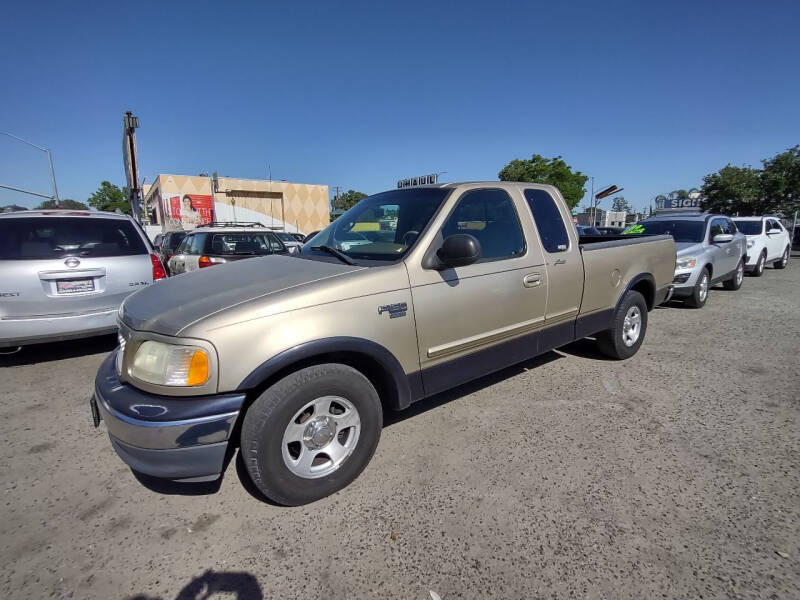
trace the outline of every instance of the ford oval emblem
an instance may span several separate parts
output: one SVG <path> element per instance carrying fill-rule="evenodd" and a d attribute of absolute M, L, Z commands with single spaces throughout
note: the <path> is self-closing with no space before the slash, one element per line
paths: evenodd
<path fill-rule="evenodd" d="M 80 265 L 80 260 L 74 257 L 70 257 L 65 260 L 65 265 L 70 268 L 74 268 Z"/>

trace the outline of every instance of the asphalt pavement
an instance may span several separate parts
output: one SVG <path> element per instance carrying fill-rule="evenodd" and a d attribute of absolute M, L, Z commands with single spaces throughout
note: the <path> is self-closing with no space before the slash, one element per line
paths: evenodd
<path fill-rule="evenodd" d="M 93 430 L 87 403 L 96 369 L 115 343 L 114 337 L 32 347 L 0 360 L 0 404 L 2 517 L 0 521 L 0 598 L 159 599 L 385 598 L 426 599 L 432 590 L 444 600 L 459 598 L 800 598 L 800 259 L 795 258 L 785 271 L 769 268 L 759 280 L 748 276 L 739 292 L 712 289 L 706 308 L 692 311 L 676 303 L 652 311 L 645 342 L 637 356 L 622 363 L 606 360 L 585 340 L 389 415 L 376 455 L 361 477 L 339 494 L 304 507 L 286 508 L 265 503 L 247 483 L 243 468 L 234 459 L 220 484 L 181 486 L 137 479 L 113 453 L 104 426 Z"/>

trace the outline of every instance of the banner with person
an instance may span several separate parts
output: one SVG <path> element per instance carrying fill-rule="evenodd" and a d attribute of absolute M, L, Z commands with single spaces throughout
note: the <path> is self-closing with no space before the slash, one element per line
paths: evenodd
<path fill-rule="evenodd" d="M 214 209 L 212 195 L 192 194 L 185 194 L 183 195 L 169 195 L 169 213 L 172 221 L 180 224 L 184 230 L 193 229 L 200 225 L 209 223 L 214 220 Z"/>

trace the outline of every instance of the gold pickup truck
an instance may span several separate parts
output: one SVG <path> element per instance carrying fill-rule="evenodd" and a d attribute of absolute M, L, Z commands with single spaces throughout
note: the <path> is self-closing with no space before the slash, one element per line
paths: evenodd
<path fill-rule="evenodd" d="M 271 500 L 288 505 L 303 504 L 331 494 L 352 482 L 369 462 L 377 446 L 386 409 L 401 410 L 416 401 L 587 336 L 596 336 L 599 351 L 620 360 L 634 355 L 644 340 L 649 310 L 669 297 L 677 255 L 671 236 L 579 237 L 561 193 L 549 185 L 484 181 L 399 189 L 367 197 L 306 243 L 298 256 L 268 256 L 216 266 L 153 284 L 126 299 L 119 311 L 120 345 L 100 367 L 91 404 L 95 425 L 104 420 L 116 453 L 135 471 L 172 480 L 218 479 L 237 445 L 253 483 Z"/>

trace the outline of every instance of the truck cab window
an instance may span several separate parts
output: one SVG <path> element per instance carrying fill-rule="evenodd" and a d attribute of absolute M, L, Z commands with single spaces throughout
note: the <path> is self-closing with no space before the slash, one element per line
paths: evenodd
<path fill-rule="evenodd" d="M 545 190 L 537 189 L 525 189 L 524 194 L 533 216 L 544 249 L 549 253 L 562 252 L 567 250 L 569 246 L 569 238 L 560 213 L 552 197 Z"/>
<path fill-rule="evenodd" d="M 468 191 L 463 195 L 443 226 L 442 233 L 445 238 L 454 234 L 468 234 L 474 236 L 481 244 L 481 261 L 509 258 L 522 255 L 525 251 L 525 242 L 520 223 L 511 199 L 505 191 L 498 189 L 482 189 Z"/>

